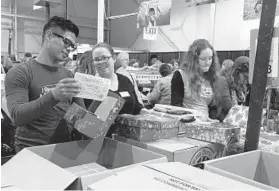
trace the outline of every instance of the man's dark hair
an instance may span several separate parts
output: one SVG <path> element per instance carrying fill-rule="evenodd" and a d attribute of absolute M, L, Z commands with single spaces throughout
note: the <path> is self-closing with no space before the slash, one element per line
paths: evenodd
<path fill-rule="evenodd" d="M 158 58 L 157 59 L 159 58 L 158 55 L 153 54 L 152 56 L 151 54 L 150 60 L 154 58 Z"/>
<path fill-rule="evenodd" d="M 171 75 L 172 69 L 171 71 L 171 66 L 168 64 L 162 64 L 159 69 L 159 71 L 162 77 L 165 77 L 169 75 L 170 73 Z"/>
<path fill-rule="evenodd" d="M 149 12 L 155 12 L 155 9 L 153 8 L 149 8 Z"/>
<path fill-rule="evenodd" d="M 46 31 L 53 27 L 58 27 L 62 29 L 64 31 L 69 31 L 75 34 L 75 35 L 77 38 L 79 34 L 79 30 L 77 26 L 71 21 L 62 17 L 54 16 L 50 18 L 50 19 L 45 26 L 44 25 L 43 32 L 42 40 L 44 43 L 44 38 Z"/>
<path fill-rule="evenodd" d="M 32 57 L 32 54 L 28 52 L 24 54 L 24 57 Z"/>

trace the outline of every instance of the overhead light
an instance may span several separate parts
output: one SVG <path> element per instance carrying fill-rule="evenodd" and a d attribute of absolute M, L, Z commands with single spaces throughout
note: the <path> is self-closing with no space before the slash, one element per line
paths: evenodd
<path fill-rule="evenodd" d="M 35 10 L 43 8 L 43 6 L 41 6 L 33 5 L 33 10 Z"/>

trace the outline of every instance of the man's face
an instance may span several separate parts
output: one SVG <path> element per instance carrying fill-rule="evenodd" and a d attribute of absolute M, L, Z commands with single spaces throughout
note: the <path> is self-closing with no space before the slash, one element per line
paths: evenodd
<path fill-rule="evenodd" d="M 155 20 L 155 11 L 151 10 L 153 11 L 149 11 L 149 16 L 150 20 Z"/>
<path fill-rule="evenodd" d="M 49 43 L 48 50 L 51 56 L 55 61 L 60 62 L 67 58 L 70 52 L 72 46 L 76 44 L 76 38 L 75 34 L 69 31 L 65 31 L 65 33 L 63 30 L 55 29 L 56 30 L 51 30 L 50 34 L 51 36 Z"/>
<path fill-rule="evenodd" d="M 151 65 L 155 64 L 157 60 L 157 58 L 152 58 L 151 61 Z"/>

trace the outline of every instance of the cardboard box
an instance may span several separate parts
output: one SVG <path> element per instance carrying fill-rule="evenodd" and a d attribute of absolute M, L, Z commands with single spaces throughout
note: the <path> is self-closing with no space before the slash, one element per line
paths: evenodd
<path fill-rule="evenodd" d="M 100 141 L 98 140 L 87 140 L 65 143 L 41 146 L 26 148 L 17 154 L 2 167 L 1 175 L 7 179 L 5 184 L 0 186 L 11 185 L 26 190 L 32 189 L 41 190 L 62 190 L 69 189 L 80 190 L 87 187 L 90 184 L 112 174 L 131 167 L 135 164 L 166 162 L 167 158 L 159 154 L 158 154 L 107 138 L 106 137 L 100 153 L 94 149 L 99 147 Z M 89 171 L 83 167 L 85 163 L 87 168 L 92 168 L 92 173 L 85 173 Z M 95 172 L 96 167 L 102 171 Z M 100 168 L 99 165 L 100 165 L 108 169 Z M 75 172 L 84 173 L 77 175 Z M 98 165 L 91 163 L 97 163 Z"/>
<path fill-rule="evenodd" d="M 270 190 L 279 189 L 279 164 L 278 166 L 279 158 L 279 154 L 272 153 L 256 150 L 258 151 L 253 151 L 236 155 L 226 157 L 219 159 L 204 162 L 205 166 L 205 170 L 227 177 L 244 183 L 258 187 L 265 190 Z"/>
<path fill-rule="evenodd" d="M 272 145 L 277 141 L 279 141 L 279 135 L 275 134 L 276 133 L 260 132 L 259 142 L 258 149 L 264 151 L 273 152 Z M 226 153 L 226 157 L 227 156 L 235 154 L 239 154 L 244 152 L 245 138 L 246 129 L 244 130 L 243 130 L 240 141 L 237 143 L 232 144 L 228 145 Z"/>
<path fill-rule="evenodd" d="M 149 142 L 141 142 L 130 139 L 114 134 L 113 139 L 135 146 L 155 152 L 166 156 L 169 162 L 181 162 L 187 164 L 194 165 L 203 161 L 212 159 L 217 158 L 223 156 L 224 146 L 222 145 L 209 143 L 196 140 L 185 137 L 168 139 L 163 139 L 155 141 Z"/>
<path fill-rule="evenodd" d="M 196 168 L 177 162 L 172 163 L 165 163 L 149 165 L 142 165 L 123 171 L 99 181 L 89 185 L 88 190 L 136 190 L 185 190 L 189 191 L 194 190 L 198 191 L 211 190 L 262 190 L 258 188 L 251 186 L 247 184 L 230 179 L 225 177 Z"/>

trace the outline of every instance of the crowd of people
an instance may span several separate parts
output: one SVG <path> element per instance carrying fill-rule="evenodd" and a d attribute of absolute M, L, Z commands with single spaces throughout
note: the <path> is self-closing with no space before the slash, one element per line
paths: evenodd
<path fill-rule="evenodd" d="M 8 108 L 12 121 L 17 127 L 15 135 L 15 146 L 17 152 L 26 147 L 62 142 L 71 140 L 71 131 L 63 117 L 73 102 L 85 108 L 89 108 L 93 100 L 85 100 L 75 97 L 80 91 L 78 83 L 73 77 L 73 73 L 68 70 L 61 64 L 68 56 L 70 52 L 76 50 L 76 40 L 79 34 L 79 29 L 73 22 L 61 17 L 53 16 L 43 28 L 43 45 L 38 56 L 33 59 L 27 59 L 15 67 L 10 68 L 6 75 L 5 88 Z M 162 63 L 157 55 L 152 55 L 150 59 L 151 67 L 158 70 L 162 77 L 157 83 L 152 91 L 144 97 L 149 102 L 183 107 L 193 109 L 202 113 L 206 119 L 216 119 L 222 122 L 226 115 L 233 106 L 238 104 L 249 105 L 249 95 L 251 87 L 248 81 L 249 67 L 249 58 L 244 56 L 239 57 L 235 61 L 227 60 L 221 65 L 213 46 L 205 39 L 197 39 L 191 45 L 187 53 L 180 61 L 172 59 L 170 63 Z M 141 93 L 138 89 L 136 79 L 128 72 L 140 66 L 139 60 L 129 60 L 129 54 L 125 52 L 116 55 L 112 47 L 105 43 L 98 43 L 93 48 L 82 55 L 74 72 L 79 72 L 104 78 L 111 79 L 110 90 L 123 98 L 125 103 L 120 113 L 138 115 L 146 108 Z M 275 90 L 275 97 L 278 102 L 278 92 Z M 120 92 L 128 92 L 124 97 Z"/>

